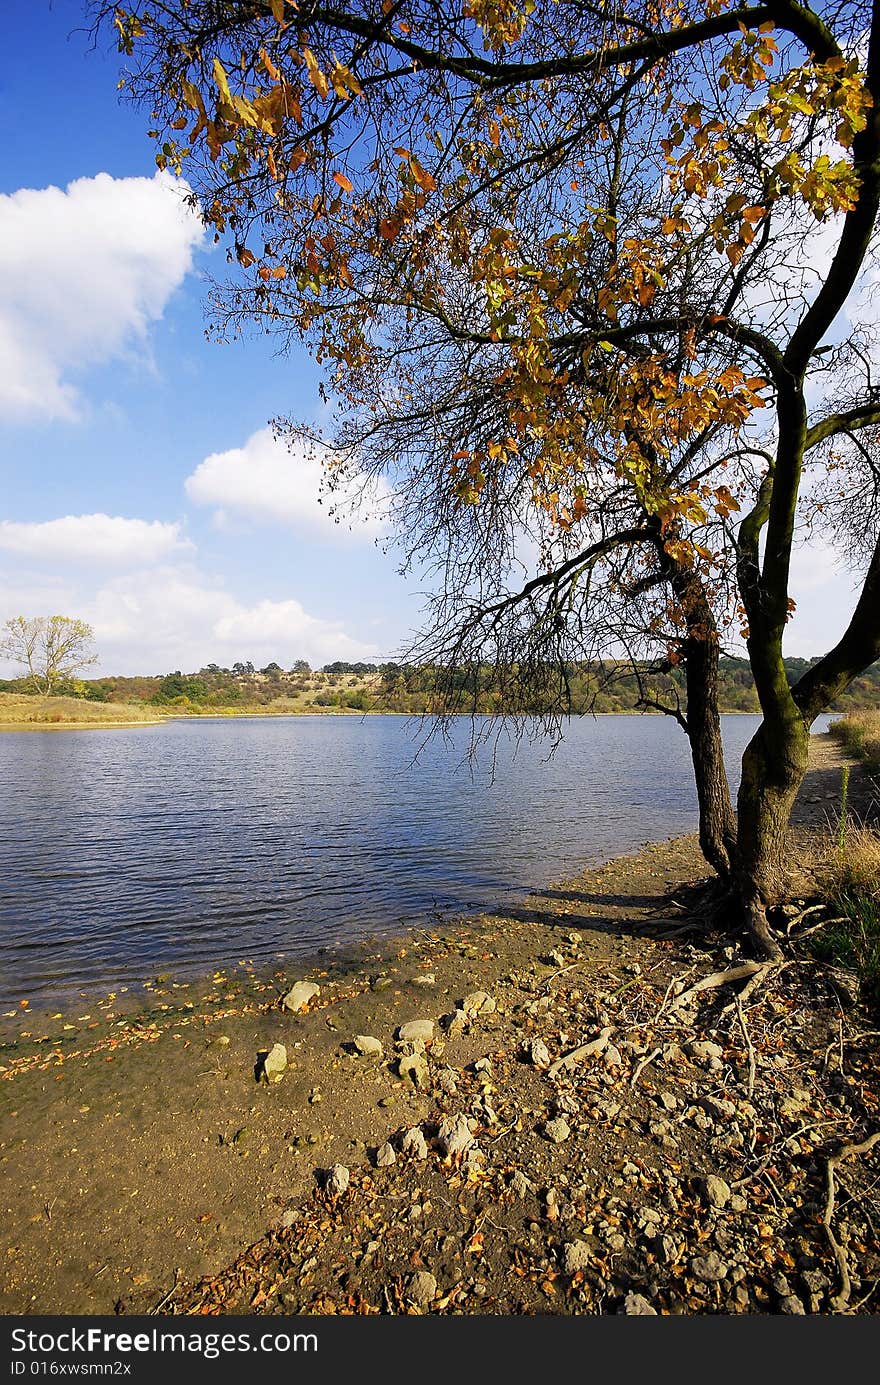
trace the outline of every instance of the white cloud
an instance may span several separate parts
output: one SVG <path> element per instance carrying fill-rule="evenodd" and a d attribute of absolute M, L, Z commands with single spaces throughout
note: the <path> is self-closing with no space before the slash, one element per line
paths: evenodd
<path fill-rule="evenodd" d="M 326 493 L 326 472 L 318 459 L 308 456 L 302 447 L 289 448 L 266 428 L 254 433 L 242 447 L 209 455 L 185 481 L 186 493 L 195 504 L 215 507 L 215 522 L 223 523 L 233 516 L 258 522 L 279 524 L 301 531 L 372 539 L 386 531 L 383 516 L 389 491 L 382 484 L 367 491 L 360 512 L 356 511 L 358 487 L 352 482 Z"/>
<path fill-rule="evenodd" d="M 198 218 L 183 202 L 188 186 L 166 175 L 117 179 L 102 173 L 59 188 L 23 189 L 0 198 L 0 417 L 19 419 L 76 418 L 79 402 L 72 372 L 113 359 L 145 336 L 150 323 L 160 318 L 170 297 L 191 267 L 193 251 L 205 234 Z"/>
<path fill-rule="evenodd" d="M 274 659 L 288 668 L 295 658 L 305 658 L 315 666 L 335 659 L 364 660 L 376 658 L 376 648 L 348 635 L 341 622 L 320 619 L 309 614 L 298 600 L 262 600 L 250 607 L 194 568 L 177 567 L 151 571 L 148 582 L 128 573 L 104 585 L 84 614 L 94 627 L 102 668 L 108 672 L 155 672 L 178 668 L 190 672 L 212 661 L 226 666 L 237 660 L 250 660 L 260 667 Z"/>
<path fill-rule="evenodd" d="M 118 517 L 97 513 L 88 515 L 70 516 L 39 523 L 23 523 L 0 521 L 0 548 L 36 561 L 63 562 L 69 561 L 118 566 L 152 565 L 166 560 L 174 554 L 194 547 L 182 534 L 180 524 Z"/>
<path fill-rule="evenodd" d="M 251 660 L 258 668 L 275 659 L 288 668 L 296 658 L 305 658 L 315 667 L 337 659 L 374 661 L 382 655 L 376 646 L 350 635 L 342 621 L 322 619 L 309 614 L 296 598 L 276 601 L 265 599 L 248 605 L 192 564 L 178 564 L 116 575 L 96 589 L 72 580 L 16 570 L 0 574 L 0 589 L 6 598 L 0 605 L 0 623 L 15 615 L 58 613 L 83 618 L 94 627 L 99 663 L 89 676 L 155 674 L 177 669 L 192 672 L 212 661 L 228 667 L 237 660 Z M 20 670 L 0 658 L 0 677 L 14 676 Z"/>

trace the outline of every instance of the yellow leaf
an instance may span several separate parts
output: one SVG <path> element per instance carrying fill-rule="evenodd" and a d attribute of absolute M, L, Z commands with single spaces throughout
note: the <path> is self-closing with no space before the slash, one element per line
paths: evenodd
<path fill-rule="evenodd" d="M 261 47 L 259 55 L 264 68 L 272 81 L 277 82 L 280 80 L 280 72 L 265 49 Z"/>
<path fill-rule="evenodd" d="M 426 170 L 421 165 L 415 157 L 410 157 L 409 162 L 409 166 L 416 184 L 425 191 L 433 191 L 436 187 L 436 182 L 432 175 Z"/>
<path fill-rule="evenodd" d="M 349 178 L 344 174 L 340 172 L 336 172 L 332 175 L 334 180 L 345 192 L 353 192 L 353 184 Z"/>
<path fill-rule="evenodd" d="M 307 67 L 310 82 L 323 99 L 328 95 L 329 85 L 327 78 L 320 68 L 313 52 L 305 46 L 302 51 Z"/>
<path fill-rule="evenodd" d="M 213 69 L 215 81 L 223 100 L 231 104 L 232 99 L 228 83 L 227 75 L 223 66 L 219 59 L 215 58 L 213 62 Z"/>

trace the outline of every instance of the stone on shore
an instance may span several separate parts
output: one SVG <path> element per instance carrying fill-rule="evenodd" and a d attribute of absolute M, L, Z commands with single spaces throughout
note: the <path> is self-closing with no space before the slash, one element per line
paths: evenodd
<path fill-rule="evenodd" d="M 280 1081 L 288 1065 L 286 1046 L 276 1042 L 269 1051 L 261 1052 L 258 1056 L 258 1079 L 267 1083 L 274 1083 Z"/>
<path fill-rule="evenodd" d="M 320 988 L 317 984 L 307 981 L 298 981 L 282 999 L 281 1006 L 283 1010 L 295 1013 L 304 1011 L 312 999 L 320 994 Z"/>
<path fill-rule="evenodd" d="M 464 1114 L 453 1117 L 447 1117 L 441 1122 L 438 1133 L 438 1141 L 442 1153 L 447 1156 L 453 1156 L 462 1153 L 473 1143 L 472 1123 Z"/>
<path fill-rule="evenodd" d="M 436 1277 L 427 1271 L 418 1271 L 410 1277 L 407 1287 L 407 1297 L 416 1307 L 427 1307 L 437 1296 L 438 1287 Z"/>
<path fill-rule="evenodd" d="M 403 1042 L 413 1043 L 418 1042 L 431 1042 L 434 1037 L 434 1021 L 430 1019 L 418 1019 L 406 1023 L 400 1026 L 398 1032 L 398 1039 Z"/>
<path fill-rule="evenodd" d="M 350 1172 L 347 1167 L 335 1162 L 326 1172 L 324 1180 L 324 1189 L 332 1196 L 340 1196 L 348 1189 L 350 1181 Z"/>
<path fill-rule="evenodd" d="M 354 1041 L 355 1047 L 359 1055 L 366 1057 L 382 1057 L 384 1052 L 383 1046 L 380 1040 L 374 1036 L 366 1035 L 356 1035 Z"/>

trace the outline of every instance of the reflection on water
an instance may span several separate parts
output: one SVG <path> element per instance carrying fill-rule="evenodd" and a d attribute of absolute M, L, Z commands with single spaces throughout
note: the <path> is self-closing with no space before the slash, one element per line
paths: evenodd
<path fill-rule="evenodd" d="M 676 725 L 664 717 L 609 716 L 574 720 L 556 754 L 547 759 L 547 743 L 515 742 L 503 733 L 494 759 L 487 748 L 473 772 L 466 762 L 470 722 L 456 723 L 451 745 L 432 740 L 413 765 L 417 731 L 404 717 L 307 716 L 288 719 L 185 721 L 129 730 L 0 734 L 0 1004 L 21 996 L 45 1001 L 65 990 L 112 985 L 166 968 L 182 975 L 240 959 L 303 955 L 433 917 L 435 912 L 490 907 L 647 841 L 694 829 L 695 803 L 686 739 Z M 732 774 L 758 718 L 726 716 L 724 731 Z"/>

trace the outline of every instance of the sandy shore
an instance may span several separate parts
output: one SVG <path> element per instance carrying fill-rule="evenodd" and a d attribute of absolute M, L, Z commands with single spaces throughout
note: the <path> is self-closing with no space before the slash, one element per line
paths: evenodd
<path fill-rule="evenodd" d="M 124 1015 L 115 996 L 55 1017 L 24 1016 L 0 1055 L 5 1214 L 0 1309 L 8 1313 L 205 1312 L 232 1313 L 792 1313 L 877 1310 L 872 1287 L 878 1279 L 876 1149 L 848 1163 L 844 1204 L 833 1209 L 832 1234 L 846 1256 L 850 1292 L 843 1304 L 840 1265 L 823 1221 L 829 1157 L 842 1142 L 862 1139 L 879 1125 L 875 1024 L 792 939 L 792 961 L 735 1001 L 748 976 L 684 993 L 742 960 L 692 912 L 690 890 L 705 873 L 693 838 L 658 844 L 528 898 L 520 907 L 327 960 L 305 972 L 221 972 L 199 985 L 157 987 L 148 1008 Z M 828 738 L 821 739 L 799 803 L 792 855 L 802 861 L 834 809 L 840 781 L 838 752 Z M 257 1054 L 284 1044 L 289 1065 L 278 1083 L 255 1081 Z M 304 1013 L 286 1013 L 278 1001 L 305 975 L 321 988 Z M 425 1044 L 397 1042 L 399 1025 L 432 1020 L 434 1037 Z M 850 797 L 867 804 L 873 790 L 855 771 Z M 381 1055 L 358 1056 L 358 1034 L 380 1041 Z"/>

